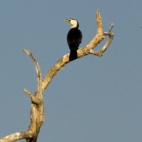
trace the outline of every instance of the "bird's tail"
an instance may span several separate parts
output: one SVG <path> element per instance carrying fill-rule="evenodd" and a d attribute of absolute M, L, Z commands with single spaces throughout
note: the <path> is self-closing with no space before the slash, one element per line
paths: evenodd
<path fill-rule="evenodd" d="M 71 50 L 70 53 L 69 60 L 71 61 L 77 59 L 77 50 Z"/>

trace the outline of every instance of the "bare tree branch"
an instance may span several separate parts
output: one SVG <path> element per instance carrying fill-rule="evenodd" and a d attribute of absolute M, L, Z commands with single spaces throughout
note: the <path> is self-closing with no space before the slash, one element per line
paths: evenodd
<path fill-rule="evenodd" d="M 97 28 L 97 32 L 95 37 L 85 46 L 79 49 L 78 48 L 77 54 L 79 59 L 80 58 L 89 54 L 92 54 L 98 56 L 102 56 L 103 52 L 105 52 L 105 51 L 108 47 L 113 39 L 114 36 L 112 32 L 111 34 L 111 30 L 113 26 L 112 24 L 111 27 L 109 31 L 107 32 L 103 32 L 103 25 L 101 16 L 99 11 L 97 11 L 96 16 Z M 52 67 L 48 72 L 44 78 L 42 82 L 42 92 L 44 92 L 44 91 L 48 85 L 51 81 L 52 79 L 60 69 L 62 69 L 66 64 L 70 62 L 69 59 L 69 53 L 65 55 L 58 60 Z M 109 36 L 109 38 L 105 45 L 98 51 L 94 51 L 93 49 L 107 36 Z"/>
<path fill-rule="evenodd" d="M 31 101 L 37 105 L 40 105 L 41 103 L 41 99 L 36 98 L 36 96 L 26 89 L 24 87 L 24 91 L 31 99 Z"/>
<path fill-rule="evenodd" d="M 30 115 L 31 121 L 28 131 L 32 131 L 35 134 L 34 137 L 30 138 L 27 139 L 28 142 L 36 142 L 38 135 L 41 126 L 44 121 L 44 105 L 42 93 L 42 76 L 40 68 L 38 62 L 37 63 L 36 59 L 28 50 L 24 49 L 23 51 L 29 55 L 33 61 L 35 65 L 37 74 L 37 91 L 36 91 L 34 96 L 26 89 L 24 89 L 25 93 L 29 95 L 32 101 L 31 107 L 31 111 Z"/>
<path fill-rule="evenodd" d="M 44 121 L 44 106 L 42 92 L 42 76 L 40 68 L 38 64 L 38 63 L 33 55 L 28 50 L 24 49 L 24 52 L 30 56 L 33 61 L 34 62 L 37 74 L 37 89 L 35 93 L 36 94 L 33 94 L 29 91 L 26 89 L 24 89 L 24 91 L 31 99 L 31 107 L 30 116 L 31 120 L 30 125 L 27 131 L 23 132 L 19 132 L 11 134 L 0 139 L 0 142 L 10 142 L 22 139 L 26 139 L 27 142 L 36 142 L 38 135 L 41 126 Z"/>
<path fill-rule="evenodd" d="M 24 88 L 24 92 L 29 96 L 31 100 L 31 104 L 30 119 L 31 119 L 29 127 L 27 131 L 23 132 L 19 132 L 8 135 L 0 139 L 0 142 L 11 142 L 22 139 L 26 139 L 27 142 L 36 142 L 42 123 L 43 125 L 44 119 L 44 107 L 43 96 L 42 94 L 47 87 L 49 83 L 50 83 L 52 79 L 59 70 L 63 68 L 66 64 L 70 62 L 69 59 L 69 53 L 60 58 L 52 67 L 48 72 L 43 80 L 42 79 L 42 74 L 38 63 L 36 59 L 31 52 L 26 49 L 22 50 L 28 55 L 30 56 L 30 57 L 33 61 L 35 65 L 37 76 L 37 88 L 35 94 L 32 94 L 31 92 Z M 85 46 L 79 49 L 78 48 L 77 54 L 79 59 L 80 58 L 89 54 L 92 54 L 98 56 L 102 56 L 104 52 L 105 52 L 112 41 L 114 36 L 112 32 L 111 34 L 111 29 L 114 27 L 113 23 L 108 31 L 109 32 L 103 32 L 103 28 L 102 19 L 99 11 L 97 11 L 96 16 L 97 27 L 97 31 L 95 37 Z M 92 50 L 107 36 L 109 37 L 108 40 L 102 48 L 98 51 Z"/>
<path fill-rule="evenodd" d="M 111 33 L 112 27 L 113 29 L 114 24 L 111 24 L 111 26 L 109 30 L 107 31 L 109 32 L 104 32 L 104 36 L 109 36 L 109 38 L 107 42 L 105 44 L 99 51 L 95 51 L 92 49 L 91 48 L 89 53 L 94 55 L 99 56 L 101 57 L 104 51 L 107 50 L 108 46 L 109 46 L 113 39 L 114 35 L 115 34 Z"/>
<path fill-rule="evenodd" d="M 42 82 L 42 76 L 40 68 L 38 62 L 37 63 L 36 58 L 31 54 L 33 53 L 31 53 L 26 49 L 22 50 L 28 55 L 30 56 L 33 61 L 34 62 L 37 74 L 37 88 L 38 96 L 39 94 L 42 99 L 42 89 L 41 91 L 42 86 L 41 88 Z"/>
<path fill-rule="evenodd" d="M 32 138 L 33 137 L 33 133 L 29 131 L 25 132 L 17 132 L 4 137 L 0 139 L 0 142 L 12 142 L 17 140 L 24 139 L 31 137 Z"/>

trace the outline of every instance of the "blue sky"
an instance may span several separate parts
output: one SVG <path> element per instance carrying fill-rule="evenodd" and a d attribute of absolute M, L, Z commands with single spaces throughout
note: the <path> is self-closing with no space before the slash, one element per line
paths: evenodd
<path fill-rule="evenodd" d="M 70 1 L 62 0 L 58 2 L 53 0 L 42 0 L 38 1 L 32 0 L 16 0 L 12 1 L 4 0 L 0 0 L 0 46 L 0 92 L 1 96 L 0 103 L 0 137 L 13 133 L 27 130 L 30 122 L 30 100 L 23 91 L 23 87 L 34 93 L 36 86 L 36 74 L 34 65 L 31 59 L 22 51 L 25 47 L 33 53 L 38 61 L 42 71 L 43 77 L 56 61 L 65 54 L 70 52 L 66 40 L 66 36 L 69 29 L 70 25 L 63 20 L 66 18 L 73 18 L 78 20 L 80 25 L 80 29 L 83 35 L 83 39 L 80 47 L 84 46 L 92 39 L 96 32 L 96 27 L 95 14 L 99 9 L 103 20 L 104 31 L 109 30 L 111 22 L 115 25 L 112 31 L 115 35 L 114 39 L 108 49 L 101 58 L 91 55 L 86 56 L 70 63 L 57 73 L 44 93 L 45 113 L 45 121 L 42 126 L 38 139 L 38 141 L 61 142 L 71 142 L 75 141 L 84 142 L 121 142 L 133 142 L 142 140 L 142 86 L 142 68 L 141 64 L 142 58 L 142 28 L 142 19 L 141 15 L 142 11 L 142 0 L 132 1 L 127 0 L 123 1 L 118 1 L 110 0 L 106 1 L 100 0 L 90 1 L 74 0 Z M 99 49 L 105 42 L 104 40 L 96 49 Z"/>

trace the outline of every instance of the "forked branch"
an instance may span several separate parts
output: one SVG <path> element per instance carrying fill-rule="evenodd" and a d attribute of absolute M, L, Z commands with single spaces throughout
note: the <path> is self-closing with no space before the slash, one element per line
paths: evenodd
<path fill-rule="evenodd" d="M 79 58 L 83 57 L 89 54 L 92 54 L 98 56 L 102 56 L 103 54 L 106 50 L 112 41 L 114 36 L 112 32 L 111 34 L 111 29 L 112 29 L 114 25 L 112 23 L 111 27 L 108 32 L 103 32 L 103 25 L 101 16 L 99 11 L 97 11 L 96 16 L 97 28 L 97 32 L 95 37 L 85 46 L 79 49 L 78 49 L 77 53 L 78 57 Z M 69 53 L 65 55 L 58 60 L 52 67 L 48 72 L 44 78 L 42 82 L 42 92 L 44 92 L 44 91 L 48 85 L 51 81 L 55 74 L 66 65 L 66 64 L 70 62 L 69 59 Z M 93 49 L 107 36 L 109 36 L 108 40 L 104 46 L 98 51 L 94 51 Z"/>
<path fill-rule="evenodd" d="M 19 132 L 11 134 L 0 139 L 0 142 L 11 142 L 22 139 L 26 139 L 27 142 L 36 142 L 40 129 L 41 126 L 44 121 L 44 110 L 43 95 L 42 95 L 44 91 L 47 87 L 50 82 L 57 72 L 62 68 L 68 63 L 70 62 L 69 59 L 69 53 L 60 58 L 52 67 L 48 72 L 43 80 L 42 81 L 42 76 L 40 68 L 37 61 L 36 60 L 32 53 L 31 54 L 28 50 L 24 49 L 24 52 L 30 56 L 34 63 L 36 68 L 37 76 L 37 89 L 35 93 L 36 94 L 33 94 L 29 91 L 26 89 L 24 89 L 24 92 L 30 97 L 31 101 L 31 109 L 30 116 L 31 120 L 30 125 L 27 131 L 23 132 Z M 85 46 L 79 49 L 78 48 L 77 54 L 79 59 L 80 58 L 89 54 L 92 54 L 98 56 L 102 56 L 104 52 L 105 52 L 112 41 L 114 36 L 111 32 L 113 25 L 111 25 L 111 28 L 107 31 L 109 32 L 103 32 L 103 28 L 102 19 L 99 11 L 97 11 L 96 16 L 97 28 L 97 32 L 94 38 Z M 94 48 L 107 36 L 109 37 L 107 42 L 105 44 L 99 51 L 95 51 Z"/>
<path fill-rule="evenodd" d="M 27 142 L 36 142 L 40 128 L 44 120 L 44 106 L 42 92 L 42 76 L 40 68 L 38 64 L 38 63 L 33 55 L 28 50 L 24 49 L 24 52 L 28 55 L 30 56 L 33 61 L 34 62 L 37 74 L 37 89 L 35 93 L 36 94 L 33 94 L 29 91 L 26 89 L 24 89 L 24 91 L 31 99 L 31 107 L 30 116 L 31 120 L 30 125 L 27 131 L 23 132 L 17 132 L 4 137 L 0 139 L 0 142 L 11 142 L 22 139 L 26 139 Z"/>

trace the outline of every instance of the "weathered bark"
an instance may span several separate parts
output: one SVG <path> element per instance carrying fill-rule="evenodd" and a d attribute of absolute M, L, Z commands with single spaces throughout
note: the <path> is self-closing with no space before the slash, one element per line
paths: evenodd
<path fill-rule="evenodd" d="M 4 137 L 0 139 L 0 142 L 10 142 L 22 139 L 26 139 L 27 142 L 36 142 L 40 129 L 40 128 L 44 121 L 44 110 L 43 93 L 44 91 L 47 87 L 56 73 L 68 63 L 70 62 L 69 59 L 69 53 L 60 58 L 47 73 L 43 80 L 42 79 L 42 74 L 39 66 L 38 63 L 33 55 L 28 50 L 24 49 L 24 52 L 30 56 L 34 63 L 36 68 L 37 76 L 37 88 L 35 94 L 29 93 L 31 92 L 26 89 L 24 89 L 24 92 L 30 97 L 31 101 L 31 106 L 30 117 L 31 121 L 28 130 L 24 132 L 17 132 Z M 92 54 L 101 57 L 108 47 L 112 41 L 114 36 L 112 32 L 111 34 L 111 30 L 113 26 L 113 23 L 111 26 L 110 30 L 107 32 L 103 32 L 103 28 L 102 19 L 99 11 L 98 10 L 96 14 L 97 28 L 97 32 L 95 37 L 85 46 L 79 49 L 78 48 L 77 55 L 78 53 L 78 58 L 80 58 L 89 54 Z M 107 36 L 109 36 L 109 38 L 105 45 L 98 51 L 94 51 L 93 49 Z"/>
<path fill-rule="evenodd" d="M 103 25 L 101 16 L 99 11 L 97 11 L 96 16 L 97 28 L 97 32 L 95 37 L 85 46 L 79 49 L 78 48 L 77 54 L 79 59 L 80 58 L 89 54 L 92 54 L 98 56 L 102 56 L 103 53 L 108 47 L 112 41 L 114 36 L 112 32 L 111 34 L 111 30 L 114 25 L 112 23 L 111 27 L 108 32 L 103 32 Z M 44 78 L 42 82 L 42 92 L 44 92 L 44 91 L 47 87 L 56 73 L 68 63 L 70 62 L 69 60 L 69 56 L 70 54 L 69 53 L 65 55 L 58 60 L 48 72 Z M 109 36 L 109 38 L 105 45 L 98 51 L 94 51 L 93 49 L 107 36 Z"/>

